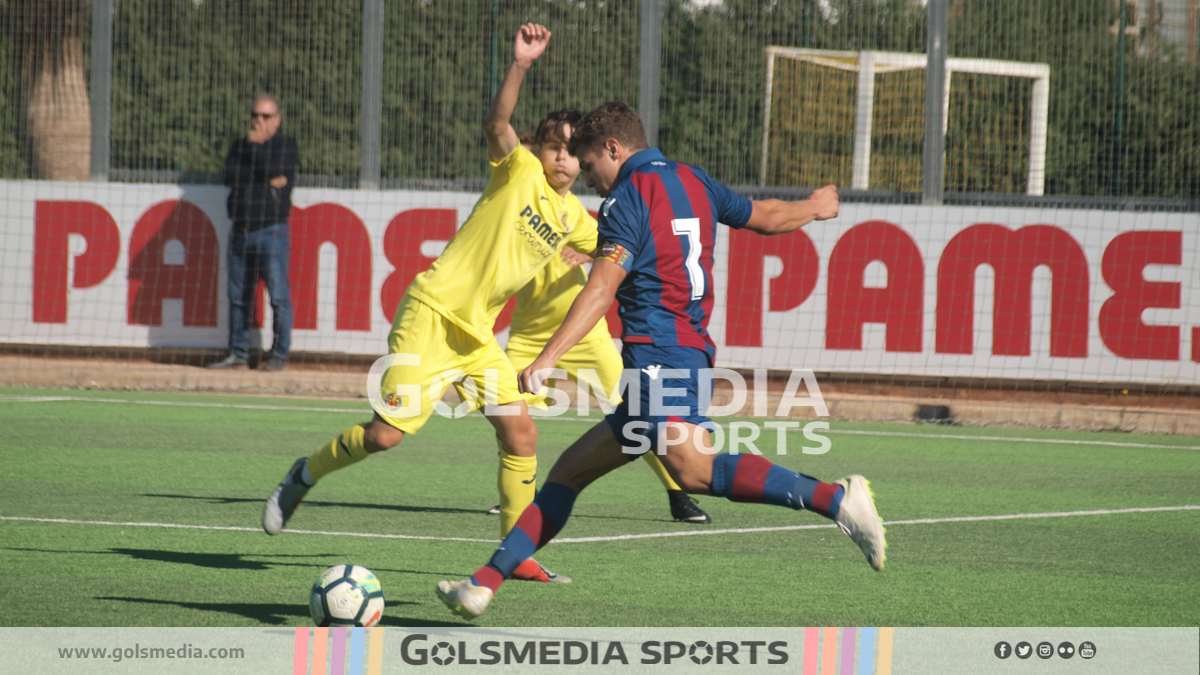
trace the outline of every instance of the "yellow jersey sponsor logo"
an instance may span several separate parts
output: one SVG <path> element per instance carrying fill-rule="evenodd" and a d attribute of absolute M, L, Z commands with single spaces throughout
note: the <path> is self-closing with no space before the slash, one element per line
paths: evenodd
<path fill-rule="evenodd" d="M 557 248 L 562 239 L 562 233 L 555 232 L 548 221 L 544 221 L 540 215 L 534 213 L 530 206 L 526 206 L 520 215 L 523 218 L 528 218 L 527 224 L 528 230 L 540 237 L 544 242 L 552 248 Z"/>

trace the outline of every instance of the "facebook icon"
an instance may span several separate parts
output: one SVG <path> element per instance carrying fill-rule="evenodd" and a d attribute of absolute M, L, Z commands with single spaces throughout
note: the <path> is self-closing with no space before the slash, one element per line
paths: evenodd
<path fill-rule="evenodd" d="M 996 644 L 994 648 L 994 652 L 997 657 L 1001 659 L 1007 659 L 1012 653 L 1012 649 L 1009 643 L 1002 641 Z"/>

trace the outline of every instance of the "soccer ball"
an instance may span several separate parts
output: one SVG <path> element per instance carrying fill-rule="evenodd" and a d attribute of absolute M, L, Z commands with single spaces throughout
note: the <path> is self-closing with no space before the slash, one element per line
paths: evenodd
<path fill-rule="evenodd" d="M 371 627 L 378 623 L 384 608 L 384 599 L 380 582 L 370 570 L 362 566 L 347 564 L 341 564 L 326 569 L 313 584 L 309 601 L 312 618 L 318 626 L 346 626 Z"/>

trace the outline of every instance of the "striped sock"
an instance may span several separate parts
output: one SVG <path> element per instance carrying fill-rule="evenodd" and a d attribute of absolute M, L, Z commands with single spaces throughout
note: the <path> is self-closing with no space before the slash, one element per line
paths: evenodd
<path fill-rule="evenodd" d="M 737 502 L 764 503 L 785 506 L 795 509 L 806 509 L 831 519 L 837 518 L 844 490 L 840 485 L 822 482 L 813 477 L 788 470 L 754 454 L 721 454 L 714 458 L 712 481 L 712 494 Z"/>
<path fill-rule="evenodd" d="M 501 543 L 489 562 L 471 577 L 473 584 L 490 588 L 494 593 L 506 579 L 510 577 L 518 566 L 550 541 L 567 522 L 577 495 L 574 490 L 560 483 L 547 482 L 539 492 L 530 506 L 526 508 L 509 534 Z"/>

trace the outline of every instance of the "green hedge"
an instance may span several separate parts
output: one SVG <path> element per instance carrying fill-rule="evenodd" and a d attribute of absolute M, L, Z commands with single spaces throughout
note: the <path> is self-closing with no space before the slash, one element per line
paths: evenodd
<path fill-rule="evenodd" d="M 231 139 L 245 131 L 251 98 L 262 90 L 275 93 L 286 107 L 285 130 L 300 139 L 303 173 L 355 178 L 358 172 L 362 1 L 358 0 L 149 0 L 116 3 L 112 144 L 113 168 L 217 172 Z M 569 104 L 585 110 L 610 98 L 637 103 L 639 4 L 637 0 L 390 0 L 385 3 L 382 167 L 384 178 L 474 179 L 487 175 L 481 123 L 492 93 L 510 58 L 513 33 L 525 20 L 546 23 L 555 33 L 551 49 L 530 73 L 514 123 L 530 129 L 544 111 Z M 1112 0 L 951 0 L 950 55 L 1050 63 L 1052 71 L 1046 194 L 1199 198 L 1200 187 L 1200 68 L 1175 46 L 1142 38 L 1129 40 L 1124 150 L 1117 147 L 1115 128 L 1117 38 L 1108 31 L 1117 16 Z M 767 44 L 849 50 L 925 51 L 925 9 L 909 0 L 680 0 L 665 0 L 660 146 L 670 156 L 705 167 L 712 175 L 734 184 L 757 184 Z M 0 154 L 0 177 L 28 177 L 18 127 L 20 114 L 10 26 L 0 36 Z M 948 189 L 988 189 L 988 165 L 950 164 Z M 952 157 L 970 142 L 952 133 L 947 145 Z M 0 21 L 11 21 L 13 0 L 0 0 Z M 950 121 L 951 129 L 973 122 L 967 117 Z M 1019 191 L 1022 186 L 1010 184 L 992 190 Z M 991 96 L 1001 106 L 1008 93 Z"/>

